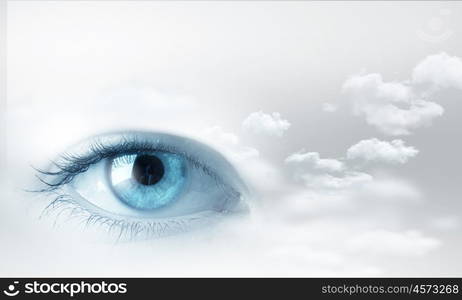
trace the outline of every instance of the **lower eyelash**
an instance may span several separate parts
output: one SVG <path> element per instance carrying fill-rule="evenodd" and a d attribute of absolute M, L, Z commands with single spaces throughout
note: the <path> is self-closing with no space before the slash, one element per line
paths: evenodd
<path fill-rule="evenodd" d="M 54 190 L 55 199 L 44 208 L 41 217 L 46 215 L 55 214 L 55 219 L 54 224 L 56 225 L 59 218 L 65 215 L 69 219 L 76 219 L 86 227 L 89 226 L 97 225 L 105 229 L 108 234 L 116 237 L 116 242 L 137 240 L 141 239 L 156 238 L 190 231 L 193 225 L 199 225 L 203 218 L 191 216 L 180 218 L 160 220 L 152 220 L 146 221 L 110 218 L 100 214 L 92 210 L 82 206 L 68 194 L 60 194 Z"/>

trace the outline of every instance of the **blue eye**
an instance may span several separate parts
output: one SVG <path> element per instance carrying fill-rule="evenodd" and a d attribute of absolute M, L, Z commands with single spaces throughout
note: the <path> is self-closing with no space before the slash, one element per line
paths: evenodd
<path fill-rule="evenodd" d="M 240 215 L 247 211 L 248 190 L 235 168 L 220 153 L 201 143 L 188 138 L 163 133 L 141 132 L 122 132 L 102 135 L 91 138 L 72 147 L 58 158 L 47 170 L 41 171 L 40 179 L 46 186 L 39 191 L 58 196 L 48 205 L 47 210 L 67 209 L 71 206 L 70 212 L 90 224 L 97 223 L 120 237 L 126 234 L 130 237 L 144 238 L 162 236 L 186 231 L 216 222 L 227 216 Z"/>
<path fill-rule="evenodd" d="M 169 153 L 154 152 L 135 155 L 124 155 L 117 157 L 110 162 L 110 175 L 111 183 L 116 195 L 125 203 L 131 207 L 143 210 L 149 210 L 158 208 L 166 205 L 175 200 L 181 193 L 184 187 L 186 179 L 186 163 L 185 159 L 178 155 Z"/>

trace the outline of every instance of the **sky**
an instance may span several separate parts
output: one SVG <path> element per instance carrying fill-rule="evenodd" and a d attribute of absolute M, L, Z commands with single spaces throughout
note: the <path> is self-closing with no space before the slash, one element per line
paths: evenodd
<path fill-rule="evenodd" d="M 7 36 L 8 63 L 7 144 L 8 175 L 5 179 L 0 214 L 1 257 L 5 260 L 0 276 L 101 276 L 112 274 L 126 276 L 460 276 L 462 267 L 458 259 L 462 244 L 459 239 L 461 222 L 460 183 L 462 67 L 462 45 L 460 36 L 462 5 L 456 2 L 283 2 L 107 1 L 77 2 L 10 1 L 8 5 Z M 226 223 L 210 233 L 116 246 L 93 241 L 88 232 L 69 221 L 53 229 L 51 220 L 37 220 L 41 208 L 48 200 L 22 192 L 35 181 L 31 165 L 42 166 L 69 146 L 97 133 L 128 128 L 173 132 L 190 136 L 216 148 L 236 167 L 255 194 L 249 219 Z M 21 263 L 16 263 L 23 253 L 29 253 Z"/>

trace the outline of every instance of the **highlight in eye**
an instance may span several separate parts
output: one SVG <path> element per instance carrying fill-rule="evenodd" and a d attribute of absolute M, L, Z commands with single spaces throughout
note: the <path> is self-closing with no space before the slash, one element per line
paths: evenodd
<path fill-rule="evenodd" d="M 182 232 L 215 222 L 227 216 L 239 215 L 247 211 L 246 203 L 248 196 L 247 188 L 236 170 L 221 154 L 207 146 L 189 138 L 162 133 L 140 132 L 122 132 L 97 136 L 72 147 L 52 164 L 48 170 L 41 171 L 41 181 L 46 185 L 41 192 L 57 195 L 47 209 L 70 208 L 71 215 L 85 218 L 87 223 L 103 225 L 111 231 L 119 231 L 119 236 L 131 231 L 130 238 L 159 236 Z"/>

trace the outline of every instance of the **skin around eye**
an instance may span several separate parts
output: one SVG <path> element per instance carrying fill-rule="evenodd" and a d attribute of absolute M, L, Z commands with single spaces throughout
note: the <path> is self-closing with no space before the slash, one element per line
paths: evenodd
<path fill-rule="evenodd" d="M 198 226 L 192 224 L 207 224 L 209 220 L 218 221 L 226 216 L 244 213 L 248 211 L 247 201 L 249 197 L 248 189 L 235 169 L 220 153 L 203 144 L 188 138 L 164 133 L 142 132 L 119 132 L 93 137 L 72 147 L 62 156 L 54 162 L 54 167 L 47 171 L 42 171 L 43 181 L 48 187 L 42 190 L 59 194 L 52 206 L 61 206 L 62 202 L 78 208 L 79 212 L 92 220 L 100 220 L 109 227 L 138 228 L 147 228 L 146 231 L 152 232 L 178 225 L 182 233 Z"/>

